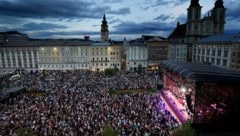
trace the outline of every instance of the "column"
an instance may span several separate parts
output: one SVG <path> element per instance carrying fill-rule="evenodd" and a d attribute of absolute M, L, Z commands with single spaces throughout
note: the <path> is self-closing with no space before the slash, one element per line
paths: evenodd
<path fill-rule="evenodd" d="M 15 67 L 18 68 L 19 67 L 18 64 L 18 58 L 17 51 L 13 52 L 15 53 L 15 63 L 16 63 Z"/>
<path fill-rule="evenodd" d="M 26 55 L 27 67 L 29 68 L 30 67 L 29 62 L 29 54 L 27 49 L 25 53 L 26 53 Z"/>
<path fill-rule="evenodd" d="M 32 68 L 36 68 L 35 67 L 34 54 L 34 53 L 33 49 L 32 51 L 31 49 L 31 58 L 32 64 Z"/>
<path fill-rule="evenodd" d="M 12 58 L 13 60 L 12 54 L 12 53 L 13 52 L 9 51 L 10 64 L 10 67 L 13 68 L 13 61 Z"/>
<path fill-rule="evenodd" d="M 3 52 L 0 52 L 0 68 L 3 68 L 2 61 L 2 56 Z"/>
<path fill-rule="evenodd" d="M 5 48 L 4 52 L 4 56 L 5 64 L 5 68 L 7 68 L 8 67 L 8 63 L 6 50 Z"/>
<path fill-rule="evenodd" d="M 24 68 L 24 63 L 23 54 L 23 50 L 20 50 L 21 63 L 21 68 Z"/>

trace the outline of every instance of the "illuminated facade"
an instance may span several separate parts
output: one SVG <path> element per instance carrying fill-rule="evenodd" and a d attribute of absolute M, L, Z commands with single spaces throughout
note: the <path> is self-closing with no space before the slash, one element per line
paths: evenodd
<path fill-rule="evenodd" d="M 121 58 L 122 42 L 95 42 L 88 40 L 84 39 L 84 40 L 71 41 L 57 40 L 53 40 L 31 41 L 27 40 L 19 42 L 9 42 L 0 45 L 0 74 L 2 75 L 6 73 L 14 72 L 15 70 L 19 70 L 23 69 L 27 71 L 46 70 L 65 70 L 86 69 L 96 71 L 102 71 L 107 68 L 116 68 L 121 69 Z"/>
<path fill-rule="evenodd" d="M 235 34 L 233 35 L 225 35 L 213 36 L 202 39 L 198 41 L 193 44 L 193 55 L 192 57 L 194 62 L 200 62 L 218 66 L 221 67 L 231 69 L 238 71 L 240 71 L 240 41 L 239 43 L 240 38 L 240 34 Z"/>
<path fill-rule="evenodd" d="M 143 37 L 142 35 L 142 39 L 146 42 L 147 46 L 148 55 L 147 62 L 149 71 L 150 70 L 157 70 L 159 67 L 160 62 L 163 60 L 168 60 L 168 51 L 170 44 L 170 42 L 165 38 L 158 36 L 148 36 L 144 35 Z"/>
<path fill-rule="evenodd" d="M 23 42 L 13 43 L 4 44 L 0 45 L 0 75 L 14 71 L 17 69 L 36 70 L 38 69 L 38 63 L 39 57 L 38 52 L 38 48 L 34 47 L 34 46 L 39 44 L 39 42 L 31 41 L 27 43 Z M 16 46 L 16 44 L 20 45 L 21 46 Z"/>
<path fill-rule="evenodd" d="M 56 70 L 65 70 L 84 69 L 89 69 L 90 65 L 89 58 L 89 53 L 88 48 L 89 50 L 90 42 L 88 41 L 61 41 L 56 40 L 47 42 L 43 45 L 39 46 L 39 69 Z"/>
<path fill-rule="evenodd" d="M 147 47 L 146 43 L 142 40 L 137 40 L 139 39 L 135 40 L 129 41 L 126 47 L 126 70 L 137 70 L 137 68 L 141 65 L 143 69 L 146 69 L 147 67 L 147 62 L 148 54 Z"/>
<path fill-rule="evenodd" d="M 101 42 L 97 43 L 93 43 L 89 48 L 90 59 L 91 63 L 90 65 L 90 69 L 94 71 L 102 71 L 107 68 L 116 68 L 120 69 L 121 67 L 121 50 L 122 46 L 120 43 L 119 45 L 112 43 L 112 44 L 108 42 Z"/>
<path fill-rule="evenodd" d="M 174 61 L 185 62 L 187 61 L 187 44 L 176 43 L 172 43 L 169 47 L 168 52 L 169 50 L 168 55 L 168 60 Z"/>

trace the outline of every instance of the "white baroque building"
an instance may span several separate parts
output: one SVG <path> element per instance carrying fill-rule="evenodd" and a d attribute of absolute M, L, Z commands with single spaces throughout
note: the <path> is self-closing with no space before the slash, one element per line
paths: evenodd
<path fill-rule="evenodd" d="M 0 44 L 0 74 L 3 74 L 11 72 L 16 70 L 17 69 L 36 70 L 38 69 L 39 54 L 38 53 L 38 47 L 35 47 L 41 43 L 42 42 L 37 41 L 21 42 L 17 41 L 19 42 L 13 42 L 6 44 Z"/>
<path fill-rule="evenodd" d="M 89 58 L 88 56 L 89 52 L 88 50 L 90 45 L 90 41 L 69 41 L 55 40 L 51 40 L 53 41 L 48 41 L 43 44 L 44 45 L 39 46 L 39 69 L 54 70 L 65 70 L 84 69 L 89 69 L 90 65 Z"/>
<path fill-rule="evenodd" d="M 231 35 L 222 35 L 212 36 L 202 39 L 198 41 L 193 44 L 193 55 L 192 53 L 193 62 L 199 62 L 206 63 L 229 69 L 234 69 L 232 70 L 240 71 L 240 34 L 235 34 Z"/>
<path fill-rule="evenodd" d="M 34 71 L 39 70 L 65 70 L 86 69 L 96 71 L 102 71 L 107 68 L 116 68 L 121 69 L 121 56 L 122 46 L 123 42 L 116 42 L 112 41 L 104 42 L 98 42 L 90 41 L 89 39 L 71 40 L 28 40 L 23 40 L 9 41 L 0 44 L 0 75 L 6 74 L 18 70 Z"/>
<path fill-rule="evenodd" d="M 187 60 L 187 51 L 188 45 L 183 43 L 176 43 L 172 42 L 169 47 L 168 52 L 168 60 L 179 62 L 186 62 Z"/>
<path fill-rule="evenodd" d="M 91 65 L 90 68 L 91 69 L 94 71 L 104 70 L 104 69 L 108 67 L 109 63 L 108 48 L 108 46 L 111 44 L 107 42 L 100 42 L 98 43 L 93 43 L 89 50 L 90 56 Z"/>
<path fill-rule="evenodd" d="M 126 70 L 137 70 L 138 66 L 141 65 L 143 69 L 146 69 L 148 65 L 147 66 L 148 55 L 147 44 L 142 40 L 131 40 L 133 41 L 129 41 L 126 46 Z"/>

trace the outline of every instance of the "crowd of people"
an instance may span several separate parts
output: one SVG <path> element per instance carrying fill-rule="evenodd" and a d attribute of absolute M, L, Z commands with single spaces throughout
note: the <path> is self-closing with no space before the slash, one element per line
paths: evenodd
<path fill-rule="evenodd" d="M 56 136 L 64 135 L 68 136 L 85 135 L 83 136 L 93 135 L 95 136 L 100 135 L 106 125 L 109 124 L 113 129 L 117 131 L 118 135 L 125 136 L 138 135 L 165 136 L 169 135 L 173 129 L 179 126 L 179 124 L 166 108 L 158 93 L 153 94 L 145 92 L 128 94 L 109 95 L 109 90 L 113 89 L 120 91 L 124 89 L 131 89 L 154 88 L 156 85 L 156 78 L 157 74 L 153 73 L 140 74 L 132 72 L 120 72 L 111 77 L 108 77 L 102 73 L 87 71 L 78 71 L 43 71 L 39 72 L 23 73 L 20 78 L 15 84 L 26 87 L 27 91 L 38 91 L 43 92 L 37 95 L 34 93 L 21 93 L 21 94 L 11 98 L 4 103 L 0 103 L 0 135 L 16 135 L 18 129 L 22 127 L 26 129 L 26 131 L 32 132 L 38 135 L 45 136 L 51 135 Z"/>

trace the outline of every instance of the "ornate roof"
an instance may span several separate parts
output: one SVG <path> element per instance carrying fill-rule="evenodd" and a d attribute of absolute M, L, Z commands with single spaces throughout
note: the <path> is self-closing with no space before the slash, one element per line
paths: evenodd
<path fill-rule="evenodd" d="M 176 28 L 174 30 L 170 35 L 168 38 L 174 38 L 185 37 L 186 33 L 186 24 L 181 24 L 181 25 L 178 23 Z"/>

